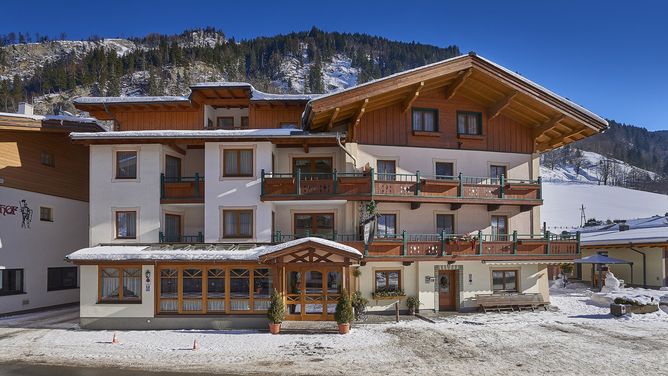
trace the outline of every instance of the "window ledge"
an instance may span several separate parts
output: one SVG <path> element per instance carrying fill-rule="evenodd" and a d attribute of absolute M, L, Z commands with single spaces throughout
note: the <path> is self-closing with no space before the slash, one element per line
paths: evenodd
<path fill-rule="evenodd" d="M 484 139 L 484 136 L 482 135 L 478 135 L 462 134 L 458 134 L 457 137 L 461 139 L 471 139 L 480 140 Z"/>
<path fill-rule="evenodd" d="M 131 304 L 133 305 L 142 304 L 142 301 L 99 301 L 95 304 L 100 305 L 116 305 Z"/>
<path fill-rule="evenodd" d="M 415 136 L 436 137 L 440 137 L 441 134 L 437 131 L 415 131 L 414 129 L 413 134 Z"/>

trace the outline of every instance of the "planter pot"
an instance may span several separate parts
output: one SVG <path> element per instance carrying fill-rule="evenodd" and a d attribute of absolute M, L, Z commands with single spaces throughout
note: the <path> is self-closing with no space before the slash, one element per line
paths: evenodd
<path fill-rule="evenodd" d="M 348 333 L 350 328 L 350 324 L 348 323 L 344 323 L 346 324 L 338 324 L 339 335 L 340 334 L 346 334 Z"/>
<path fill-rule="evenodd" d="M 416 311 L 415 308 L 409 308 L 408 311 L 409 315 L 415 315 Z"/>
<path fill-rule="evenodd" d="M 281 323 L 276 323 L 278 324 L 273 323 L 269 323 L 269 330 L 271 334 L 279 334 L 281 325 Z"/>

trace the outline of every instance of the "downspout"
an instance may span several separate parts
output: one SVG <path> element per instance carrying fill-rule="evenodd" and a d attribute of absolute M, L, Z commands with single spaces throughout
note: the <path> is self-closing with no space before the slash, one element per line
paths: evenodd
<path fill-rule="evenodd" d="M 354 167 L 357 168 L 357 161 L 355 157 L 348 151 L 342 143 L 341 141 L 340 134 L 338 131 L 336 134 L 336 138 L 338 146 L 353 160 Z"/>
<path fill-rule="evenodd" d="M 646 274 L 646 254 L 632 247 L 632 243 L 629 243 L 629 249 L 633 251 L 642 255 L 643 263 L 643 287 L 646 288 L 647 288 Z"/>

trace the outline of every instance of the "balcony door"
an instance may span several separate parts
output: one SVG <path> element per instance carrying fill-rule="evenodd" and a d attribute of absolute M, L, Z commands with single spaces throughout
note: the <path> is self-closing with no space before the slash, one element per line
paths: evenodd
<path fill-rule="evenodd" d="M 331 177 L 329 176 L 333 171 L 333 161 L 331 157 L 302 157 L 298 158 L 293 158 L 292 162 L 293 173 L 295 173 L 299 170 L 302 175 L 302 179 L 306 180 L 315 179 L 326 179 Z"/>
<path fill-rule="evenodd" d="M 300 238 L 308 236 L 323 237 L 321 238 L 332 239 L 334 231 L 334 213 L 301 213 L 294 215 L 294 233 L 296 238 Z"/>
<path fill-rule="evenodd" d="M 165 164 L 165 177 L 169 179 L 168 181 L 179 181 L 181 177 L 181 159 L 177 157 L 166 155 Z"/>
<path fill-rule="evenodd" d="M 508 237 L 508 218 L 505 216 L 491 216 L 491 223 L 492 237 L 494 241 L 506 241 Z"/>
<path fill-rule="evenodd" d="M 182 225 L 181 216 L 174 214 L 165 214 L 165 232 L 164 237 L 166 242 L 180 242 L 182 237 L 181 229 Z"/>

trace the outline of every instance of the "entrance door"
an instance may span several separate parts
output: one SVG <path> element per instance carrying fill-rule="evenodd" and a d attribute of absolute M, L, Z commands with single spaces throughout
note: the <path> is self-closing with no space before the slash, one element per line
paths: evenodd
<path fill-rule="evenodd" d="M 172 214 L 165 214 L 165 232 L 164 237 L 166 242 L 181 242 L 181 216 Z"/>
<path fill-rule="evenodd" d="M 456 310 L 456 294 L 457 290 L 456 281 L 456 270 L 440 270 L 438 276 L 439 302 L 439 311 Z"/>
<path fill-rule="evenodd" d="M 334 320 L 333 316 L 338 298 L 342 287 L 342 272 L 341 268 L 324 267 L 324 268 L 310 267 L 287 268 L 287 284 L 286 288 L 287 292 L 286 296 L 287 304 L 287 318 L 294 320 Z"/>

